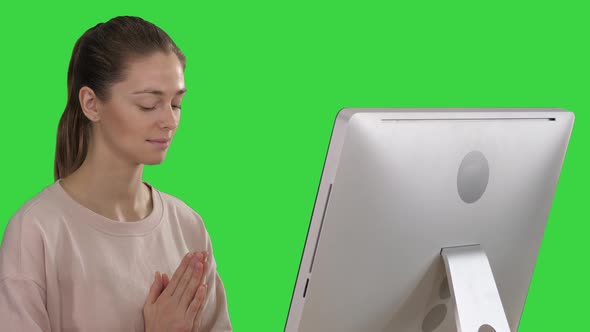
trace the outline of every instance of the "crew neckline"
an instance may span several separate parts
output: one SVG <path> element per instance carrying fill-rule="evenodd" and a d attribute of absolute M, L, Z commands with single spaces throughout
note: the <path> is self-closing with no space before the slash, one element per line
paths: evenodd
<path fill-rule="evenodd" d="M 66 213 L 70 214 L 78 221 L 86 223 L 99 231 L 113 235 L 120 235 L 129 236 L 142 235 L 150 232 L 160 224 L 163 218 L 163 201 L 159 191 L 154 188 L 150 183 L 142 180 L 151 190 L 153 206 L 152 211 L 143 219 L 136 221 L 119 221 L 108 218 L 86 207 L 77 201 L 67 193 L 61 184 L 62 179 L 58 179 L 48 189 L 60 196 L 61 200 L 65 205 Z"/>

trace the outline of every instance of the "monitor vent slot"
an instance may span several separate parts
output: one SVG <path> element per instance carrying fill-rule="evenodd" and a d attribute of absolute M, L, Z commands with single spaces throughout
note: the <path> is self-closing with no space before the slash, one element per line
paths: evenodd
<path fill-rule="evenodd" d="M 303 298 L 305 298 L 308 285 L 309 281 L 309 278 L 307 278 L 306 283 L 305 285 L 303 294 Z"/>
<path fill-rule="evenodd" d="M 520 118 L 513 117 L 515 118 L 410 118 L 400 119 L 382 118 L 381 121 L 384 122 L 399 122 L 422 121 L 478 121 L 501 120 L 501 121 L 510 120 L 514 121 L 518 120 L 531 121 L 529 120 L 552 121 L 556 121 L 556 117 L 546 118 L 528 118 L 524 117 Z"/>

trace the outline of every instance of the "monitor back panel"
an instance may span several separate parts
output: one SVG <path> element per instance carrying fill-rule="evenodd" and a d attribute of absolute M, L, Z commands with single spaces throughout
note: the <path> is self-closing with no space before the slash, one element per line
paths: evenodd
<path fill-rule="evenodd" d="M 444 247 L 480 244 L 487 254 L 511 328 L 517 329 L 573 124 L 573 113 L 549 109 L 513 109 L 509 110 L 465 109 L 346 109 L 341 111 L 336 121 L 289 312 L 286 331 L 452 331 L 454 324 L 454 307 L 448 292 L 440 250 Z"/>

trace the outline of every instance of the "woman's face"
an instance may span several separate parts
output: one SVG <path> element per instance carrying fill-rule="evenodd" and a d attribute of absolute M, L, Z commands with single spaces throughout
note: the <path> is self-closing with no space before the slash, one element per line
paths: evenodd
<path fill-rule="evenodd" d="M 181 112 L 180 107 L 185 92 L 184 77 L 182 66 L 176 55 L 158 52 L 153 55 L 135 60 L 130 63 L 126 75 L 126 79 L 111 86 L 111 99 L 107 102 L 97 101 L 97 115 L 99 119 L 94 126 L 93 139 L 97 139 L 117 157 L 135 164 L 159 164 L 164 160 L 169 146 L 179 124 Z M 158 144 L 158 140 L 168 141 Z"/>

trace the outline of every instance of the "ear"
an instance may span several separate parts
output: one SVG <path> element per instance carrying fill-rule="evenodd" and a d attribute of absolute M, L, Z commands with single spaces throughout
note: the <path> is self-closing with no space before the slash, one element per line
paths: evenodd
<path fill-rule="evenodd" d="M 87 86 L 83 86 L 79 92 L 79 99 L 83 112 L 88 119 L 92 122 L 98 122 L 100 119 L 100 115 L 99 108 L 100 102 L 97 97 L 93 90 Z"/>

